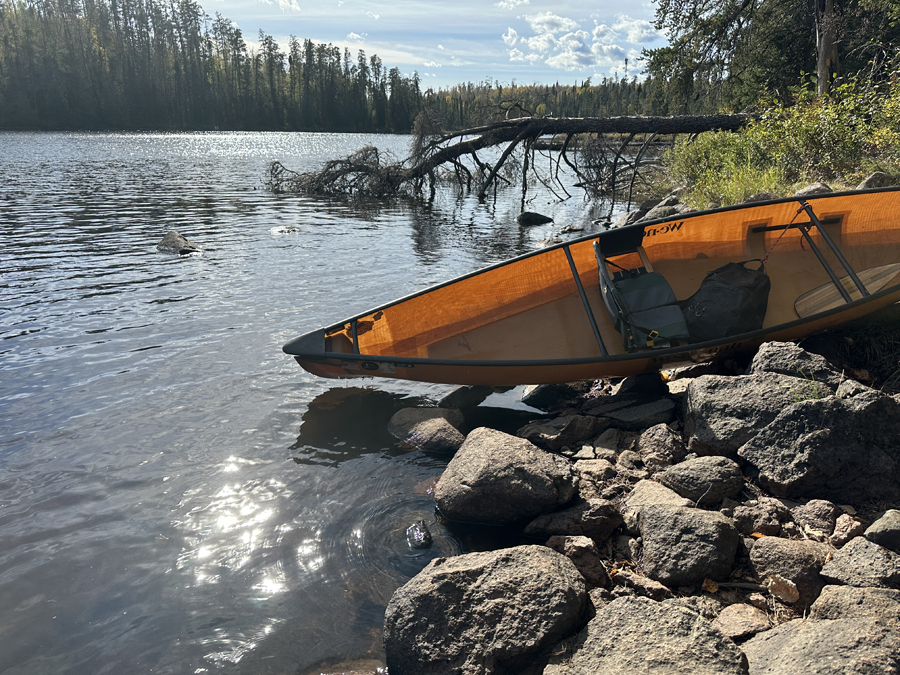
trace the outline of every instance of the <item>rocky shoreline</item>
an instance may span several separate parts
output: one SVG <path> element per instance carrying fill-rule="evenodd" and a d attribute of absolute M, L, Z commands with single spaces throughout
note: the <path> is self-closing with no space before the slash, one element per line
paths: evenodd
<path fill-rule="evenodd" d="M 491 393 L 487 388 L 464 388 L 434 408 L 406 409 L 391 419 L 390 432 L 416 448 L 454 453 L 434 489 L 435 508 L 448 522 L 489 527 L 531 543 L 435 560 L 392 595 L 384 619 L 384 646 L 390 675 L 541 673 L 563 675 L 582 673 L 900 673 L 900 400 L 854 380 L 819 356 L 790 343 L 764 344 L 748 366 L 724 375 L 722 364 L 624 379 L 613 388 L 606 382 L 537 387 L 524 400 L 548 414 L 511 434 L 484 427 L 465 431 L 465 410 Z"/>

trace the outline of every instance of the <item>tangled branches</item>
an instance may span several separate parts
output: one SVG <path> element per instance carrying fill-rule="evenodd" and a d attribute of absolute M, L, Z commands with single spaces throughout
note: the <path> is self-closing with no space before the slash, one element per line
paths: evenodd
<path fill-rule="evenodd" d="M 318 171 L 297 174 L 275 161 L 270 167 L 267 186 L 275 192 L 297 192 L 378 197 L 421 194 L 426 184 L 433 193 L 436 183 L 450 181 L 467 190 L 475 188 L 482 199 L 498 181 L 511 182 L 513 176 L 522 176 L 523 192 L 527 187 L 529 168 L 542 183 L 554 182 L 560 188 L 559 171 L 563 162 L 572 170 L 585 187 L 598 191 L 616 190 L 621 184 L 621 172 L 630 169 L 635 175 L 645 148 L 631 162 L 622 160 L 622 151 L 637 134 L 692 134 L 715 129 L 734 130 L 748 122 L 747 115 L 727 115 L 670 117 L 560 118 L 525 117 L 500 121 L 457 132 L 442 132 L 436 121 L 424 114 L 417 118 L 411 156 L 403 161 L 387 161 L 375 147 L 367 146 L 345 158 L 330 161 Z M 610 160 L 582 163 L 583 169 L 569 158 L 576 138 L 582 135 L 600 137 L 605 134 L 624 134 L 628 138 Z M 558 153 L 549 177 L 536 175 L 534 155 L 539 139 L 565 139 L 547 146 Z M 479 152 L 504 146 L 498 157 L 489 162 L 479 157 Z M 520 170 L 509 166 L 508 160 L 520 149 L 524 151 Z"/>

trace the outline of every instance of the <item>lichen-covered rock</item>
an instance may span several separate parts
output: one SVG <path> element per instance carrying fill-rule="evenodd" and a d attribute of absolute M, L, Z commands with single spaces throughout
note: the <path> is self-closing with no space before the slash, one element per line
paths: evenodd
<path fill-rule="evenodd" d="M 772 422 L 741 447 L 737 453 L 759 470 L 758 482 L 763 489 L 778 496 L 823 498 L 839 503 L 858 503 L 872 499 L 900 502 L 900 427 L 895 423 L 900 416 L 900 402 L 889 396 L 872 391 L 847 399 L 833 397 L 800 401 L 787 406 Z"/>
<path fill-rule="evenodd" d="M 731 455 L 773 421 L 783 409 L 807 394 L 822 397 L 830 396 L 832 392 L 826 385 L 776 373 L 760 373 L 753 375 L 732 377 L 715 375 L 705 375 L 692 380 L 687 388 L 685 418 L 685 434 L 688 440 L 688 450 L 701 455 Z"/>
<path fill-rule="evenodd" d="M 820 574 L 821 570 L 832 550 L 827 544 L 803 540 L 792 540 L 775 537 L 763 537 L 756 542 L 750 552 L 750 561 L 759 579 L 764 583 L 767 577 L 777 575 L 792 582 L 796 587 L 799 594 L 796 602 L 802 607 L 809 606 L 819 595 L 826 582 Z"/>
<path fill-rule="evenodd" d="M 740 467 L 732 459 L 716 456 L 706 456 L 684 461 L 673 466 L 658 475 L 659 482 L 673 490 L 680 495 L 691 500 L 698 505 L 712 505 L 721 503 L 723 499 L 736 497 L 743 490 L 744 482 Z"/>
<path fill-rule="evenodd" d="M 857 537 L 840 549 L 834 552 L 831 558 L 821 570 L 822 577 L 832 583 L 859 587 L 900 588 L 900 554 L 873 543 L 864 537 Z"/>
<path fill-rule="evenodd" d="M 487 428 L 479 428 L 472 431 L 451 461 L 435 487 L 435 501 L 442 514 L 450 520 L 498 525 L 528 519 L 563 506 L 573 499 L 577 493 L 577 475 L 570 462 L 563 458 L 543 451 L 526 440 Z"/>
<path fill-rule="evenodd" d="M 748 671 L 747 663 L 740 649 L 708 621 L 692 610 L 640 597 L 621 597 L 604 606 L 581 633 L 562 644 L 563 652 L 553 655 L 543 675 L 596 675 L 610 673 L 633 675 L 745 675 Z"/>
<path fill-rule="evenodd" d="M 509 549 L 436 559 L 393 594 L 385 612 L 384 641 L 387 665 L 392 675 L 481 675 L 518 672 L 530 665 L 541 652 L 583 625 L 587 596 L 584 579 L 568 558 L 544 546 L 522 546 Z"/>
<path fill-rule="evenodd" d="M 711 512 L 693 508 L 649 505 L 640 509 L 638 521 L 643 542 L 643 567 L 647 576 L 671 587 L 697 584 L 707 578 L 724 579 L 730 575 L 739 542 L 740 536 L 731 520 L 718 512 Z"/>
<path fill-rule="evenodd" d="M 388 431 L 396 438 L 407 444 L 425 451 L 440 452 L 454 452 L 461 446 L 465 439 L 459 428 L 464 422 L 463 414 L 458 409 L 414 407 L 401 409 L 392 416 L 388 424 Z"/>

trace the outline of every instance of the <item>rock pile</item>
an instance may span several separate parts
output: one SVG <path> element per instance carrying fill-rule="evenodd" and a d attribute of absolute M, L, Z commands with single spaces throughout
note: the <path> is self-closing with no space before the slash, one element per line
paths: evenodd
<path fill-rule="evenodd" d="M 610 393 L 585 386 L 544 387 L 530 393 L 532 404 L 542 401 L 549 415 L 520 429 L 516 435 L 480 427 L 463 436 L 458 416 L 442 411 L 401 417 L 396 433 L 427 446 L 429 440 L 407 423 L 418 422 L 444 440 L 464 438 L 434 490 L 437 510 L 449 521 L 489 525 L 520 533 L 522 546 L 435 560 L 393 595 L 385 616 L 385 650 L 391 675 L 434 673 L 666 673 L 900 673 L 900 495 L 900 400 L 847 379 L 820 357 L 787 343 L 764 344 L 745 373 L 737 375 L 706 374 L 664 382 L 657 374 L 626 379 Z"/>

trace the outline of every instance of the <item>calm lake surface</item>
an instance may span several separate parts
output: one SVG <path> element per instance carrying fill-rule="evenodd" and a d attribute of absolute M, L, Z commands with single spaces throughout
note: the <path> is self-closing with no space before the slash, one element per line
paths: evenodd
<path fill-rule="evenodd" d="M 101 673 L 320 673 L 354 662 L 371 668 L 383 663 L 380 626 L 390 593 L 435 557 L 471 550 L 474 545 L 437 523 L 428 487 L 449 459 L 402 448 L 385 430 L 390 415 L 405 406 L 434 403 L 452 387 L 367 380 L 346 382 L 313 378 L 281 351 L 281 345 L 299 334 L 494 262 L 526 252 L 567 224 L 590 225 L 603 211 L 577 196 L 559 203 L 544 191 L 525 207 L 556 217 L 551 225 L 521 229 L 515 222 L 521 196 L 515 188 L 486 203 L 448 193 L 425 205 L 364 203 L 273 195 L 262 187 L 267 165 L 276 158 L 293 169 L 307 169 L 370 143 L 406 156 L 408 137 L 286 133 L 0 133 L 0 646 L 0 672 L 12 674 Z M 155 243 L 172 228 L 203 246 L 203 255 L 179 257 L 158 252 Z M 408 549 L 404 529 L 420 517 L 430 524 L 436 544 L 426 552 Z M 489 397 L 486 408 L 521 408 L 515 392 Z"/>

